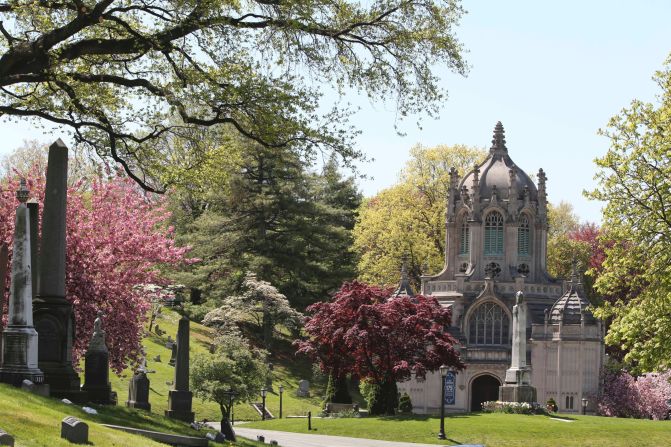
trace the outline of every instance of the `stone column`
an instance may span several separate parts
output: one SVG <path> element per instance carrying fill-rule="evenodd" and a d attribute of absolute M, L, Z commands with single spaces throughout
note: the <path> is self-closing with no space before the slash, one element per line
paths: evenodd
<path fill-rule="evenodd" d="M 37 295 L 39 281 L 38 276 L 39 269 L 38 264 L 39 231 L 39 204 L 36 200 L 32 199 L 27 202 L 30 216 L 30 234 L 31 254 L 32 276 L 31 274 L 32 286 L 32 294 L 34 300 Z"/>
<path fill-rule="evenodd" d="M 17 197 L 20 202 L 16 212 L 12 262 L 12 274 L 8 318 L 8 324 L 2 335 L 2 351 L 0 357 L 0 381 L 13 384 L 18 386 L 25 378 L 38 384 L 44 383 L 44 376 L 38 365 L 38 334 L 33 326 L 32 299 L 30 230 L 29 212 L 25 203 L 28 197 L 28 192 L 25 182 L 22 178 L 20 188 L 17 192 Z"/>
<path fill-rule="evenodd" d="M 60 139 L 50 146 L 49 151 L 42 224 L 43 228 L 39 253 L 39 283 L 38 294 L 34 301 L 34 311 L 35 327 L 40 335 L 39 340 L 39 365 L 45 375 L 45 380 L 51 387 L 52 396 L 69 399 L 76 402 L 86 401 L 86 393 L 80 392 L 80 380 L 72 365 L 72 344 L 75 333 L 74 318 L 72 306 L 65 298 L 66 205 L 67 199 L 67 179 L 68 149 Z"/>
<path fill-rule="evenodd" d="M 536 389 L 531 386 L 531 372 L 526 361 L 526 345 L 527 340 L 526 336 L 527 306 L 524 300 L 523 292 L 518 291 L 516 297 L 516 303 L 513 307 L 513 316 L 512 331 L 513 335 L 511 359 L 511 365 L 506 372 L 505 381 L 504 385 L 499 388 L 499 400 L 503 401 L 520 402 L 536 402 Z"/>
<path fill-rule="evenodd" d="M 107 405 L 116 403 L 116 395 L 112 391 L 111 385 L 109 381 L 109 352 L 105 340 L 105 332 L 102 328 L 102 312 L 98 312 L 98 315 L 94 323 L 94 331 L 85 356 L 85 383 L 81 389 L 87 393 L 89 401 L 100 404 Z"/>
<path fill-rule="evenodd" d="M 194 413 L 192 410 L 192 394 L 189 390 L 189 321 L 187 317 L 182 317 L 179 322 L 177 337 L 177 355 L 175 365 L 175 372 L 174 389 L 169 391 L 168 408 L 165 412 L 166 416 L 172 418 L 181 420 L 189 423 L 194 421 Z"/>

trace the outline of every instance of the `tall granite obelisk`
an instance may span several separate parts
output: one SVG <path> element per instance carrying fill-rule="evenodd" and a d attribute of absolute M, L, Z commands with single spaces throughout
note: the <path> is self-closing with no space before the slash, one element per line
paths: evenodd
<path fill-rule="evenodd" d="M 513 328 L 512 326 L 513 337 L 511 357 L 511 366 L 507 369 L 505 379 L 505 384 L 499 388 L 499 400 L 510 402 L 536 402 L 536 389 L 531 386 L 531 369 L 526 363 L 527 321 L 528 309 L 524 299 L 523 292 L 519 291 L 516 296 L 516 303 L 513 307 Z"/>
<path fill-rule="evenodd" d="M 189 391 L 189 319 L 186 317 L 182 317 L 179 322 L 177 336 L 177 356 L 175 364 L 175 374 L 174 389 L 169 391 L 168 411 L 167 409 L 164 414 L 168 417 L 181 420 L 189 423 L 194 421 L 194 413 L 192 410 L 192 392 Z"/>
<path fill-rule="evenodd" d="M 74 315 L 72 305 L 65 297 L 66 227 L 68 149 L 60 139 L 50 146 L 49 150 L 42 224 L 42 234 L 39 255 L 38 287 L 34 305 L 34 313 L 35 327 L 39 335 L 39 366 L 45 374 L 45 381 L 51 386 L 51 396 L 69 399 L 76 402 L 86 401 L 86 393 L 80 391 L 80 380 L 72 365 L 72 345 L 75 332 Z"/>
<path fill-rule="evenodd" d="M 38 334 L 33 326 L 30 231 L 30 220 L 29 213 L 26 203 L 28 196 L 25 180 L 22 179 L 20 188 L 16 195 L 20 203 L 16 211 L 16 216 L 13 246 L 12 265 L 8 319 L 8 324 L 2 333 L 2 351 L 0 355 L 0 381 L 17 385 L 26 379 L 38 384 L 44 383 L 44 376 L 38 365 Z"/>

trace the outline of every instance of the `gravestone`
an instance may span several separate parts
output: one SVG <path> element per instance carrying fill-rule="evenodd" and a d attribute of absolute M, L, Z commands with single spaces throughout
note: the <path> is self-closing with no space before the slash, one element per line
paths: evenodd
<path fill-rule="evenodd" d="M 1 429 L 0 430 L 0 446 L 9 446 L 13 447 L 14 445 L 14 438 L 6 432 Z"/>
<path fill-rule="evenodd" d="M 45 397 L 49 397 L 49 386 L 45 384 L 36 384 L 31 381 L 27 379 L 24 379 L 21 384 L 21 389 L 28 392 Z"/>
<path fill-rule="evenodd" d="M 304 379 L 304 380 L 299 381 L 298 386 L 298 390 L 297 388 L 296 395 L 299 397 L 310 397 L 309 386 L 310 388 L 310 383 L 309 381 Z"/>
<path fill-rule="evenodd" d="M 2 350 L 0 354 L 0 381 L 20 386 L 23 380 L 27 379 L 34 383 L 40 384 L 44 382 L 44 375 L 38 366 L 38 334 L 33 325 L 33 311 L 30 235 L 30 222 L 29 213 L 26 203 L 29 193 L 26 187 L 26 183 L 23 178 L 16 196 L 20 203 L 16 210 L 9 303 L 8 316 L 8 324 L 2 333 Z"/>
<path fill-rule="evenodd" d="M 50 385 L 52 396 L 80 402 L 86 402 L 86 393 L 80 390 L 80 379 L 72 364 L 72 346 L 75 333 L 74 315 L 72 305 L 65 297 L 66 236 L 68 149 L 60 139 L 50 146 L 49 150 L 42 223 L 42 235 L 39 253 L 38 274 L 39 281 L 37 295 L 33 302 L 33 312 L 36 329 L 39 335 L 38 363 L 45 376 L 45 382 Z"/>
<path fill-rule="evenodd" d="M 175 362 L 177 357 L 177 344 L 178 343 L 174 342 L 171 347 L 171 357 L 169 361 L 169 365 L 171 366 L 175 366 Z"/>
<path fill-rule="evenodd" d="M 109 353 L 105 339 L 105 332 L 102 327 L 102 320 L 103 314 L 99 311 L 94 323 L 94 330 L 85 357 L 85 382 L 82 388 L 87 394 L 90 402 L 106 405 L 112 404 L 116 404 L 116 395 L 112 390 L 109 380 Z"/>
<path fill-rule="evenodd" d="M 139 408 L 147 411 L 151 411 L 151 406 L 149 402 L 150 381 L 148 378 L 144 369 L 139 369 L 131 379 L 129 383 L 129 390 L 128 399 L 125 406 L 132 408 Z"/>
<path fill-rule="evenodd" d="M 212 433 L 211 432 L 206 434 L 206 438 L 209 440 L 214 441 L 212 442 L 222 443 L 226 441 L 226 438 L 223 433 L 220 432 Z"/>
<path fill-rule="evenodd" d="M 68 416 L 63 419 L 61 425 L 61 437 L 72 443 L 79 444 L 84 444 L 88 443 L 88 425 L 84 422 L 72 416 Z"/>
<path fill-rule="evenodd" d="M 513 307 L 513 322 L 512 329 L 513 337 L 511 359 L 511 365 L 506 372 L 505 383 L 499 389 L 499 400 L 507 402 L 526 402 L 531 403 L 536 401 L 536 391 L 535 387 L 531 386 L 531 369 L 526 362 L 526 331 L 528 310 L 525 302 L 523 293 L 519 291 L 516 296 L 516 303 Z"/>
<path fill-rule="evenodd" d="M 154 357 L 153 360 L 155 362 L 156 362 L 160 363 L 161 361 L 160 355 L 158 355 Z"/>
<path fill-rule="evenodd" d="M 169 391 L 168 408 L 165 412 L 165 416 L 175 419 L 181 420 L 189 423 L 194 421 L 194 413 L 192 410 L 192 394 L 189 390 L 189 319 L 185 316 L 180 319 L 178 328 L 177 339 L 177 352 L 175 366 L 175 381 L 174 389 Z"/>

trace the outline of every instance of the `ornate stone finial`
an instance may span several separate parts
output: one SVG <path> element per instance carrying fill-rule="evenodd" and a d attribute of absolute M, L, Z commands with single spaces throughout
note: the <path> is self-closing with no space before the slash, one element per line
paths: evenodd
<path fill-rule="evenodd" d="M 103 331 L 102 328 L 102 321 L 103 313 L 100 309 L 97 313 L 97 317 L 94 322 L 94 333 L 99 333 Z"/>
<path fill-rule="evenodd" d="M 492 146 L 489 153 L 494 153 L 500 151 L 507 153 L 507 149 L 505 145 L 506 141 L 504 137 L 505 132 L 502 123 L 498 121 L 494 129 L 494 133 L 492 141 Z"/>
<path fill-rule="evenodd" d="M 102 319 L 103 315 L 104 315 L 102 311 L 98 311 L 96 319 L 94 321 L 94 328 L 93 332 L 88 348 L 88 352 L 99 351 L 107 351 L 106 343 L 105 338 L 105 332 L 102 328 Z"/>
<path fill-rule="evenodd" d="M 19 188 L 16 192 L 16 198 L 22 203 L 26 203 L 28 199 L 29 195 L 29 190 L 27 189 L 25 177 L 20 179 L 20 184 Z"/>
<path fill-rule="evenodd" d="M 574 258 L 572 262 L 571 280 L 570 281 L 573 285 L 577 285 L 580 281 L 579 282 L 578 271 L 578 260 Z"/>

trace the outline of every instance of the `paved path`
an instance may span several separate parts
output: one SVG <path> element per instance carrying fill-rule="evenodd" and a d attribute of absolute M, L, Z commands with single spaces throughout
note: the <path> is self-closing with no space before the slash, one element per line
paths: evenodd
<path fill-rule="evenodd" d="M 277 440 L 280 447 L 436 447 L 436 444 L 424 444 L 386 441 L 335 436 L 295 433 L 242 427 L 237 425 L 234 429 L 237 436 L 255 440 L 257 439 L 257 435 L 264 435 L 266 444 L 271 440 Z"/>

